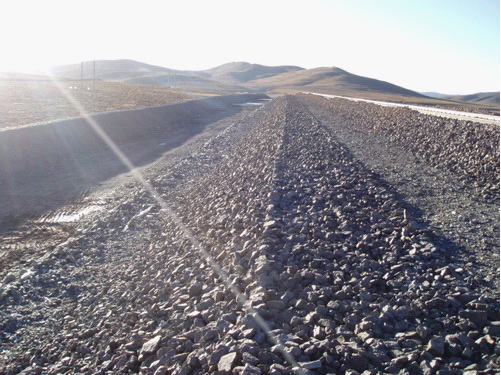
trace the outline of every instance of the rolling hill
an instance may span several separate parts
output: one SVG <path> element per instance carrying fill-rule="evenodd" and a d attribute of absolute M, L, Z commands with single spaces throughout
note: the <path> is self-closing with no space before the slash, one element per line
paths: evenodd
<path fill-rule="evenodd" d="M 418 93 L 387 82 L 360 76 L 350 73 L 342 69 L 334 67 L 323 67 L 314 69 L 293 71 L 280 74 L 275 76 L 254 80 L 247 82 L 248 86 L 256 90 L 271 91 L 310 91 L 328 94 L 343 95 L 351 96 L 356 95 L 362 95 L 369 98 L 378 97 L 385 94 L 389 97 L 400 97 L 425 98 L 427 97 Z"/>
<path fill-rule="evenodd" d="M 444 96 L 434 93 L 419 93 L 384 81 L 357 75 L 336 67 L 325 67 L 306 69 L 296 66 L 268 66 L 243 62 L 232 62 L 209 69 L 197 71 L 175 70 L 131 60 L 97 60 L 95 67 L 97 79 L 164 86 L 174 88 L 179 91 L 184 91 L 214 94 L 245 92 L 271 92 L 280 93 L 306 91 L 360 98 L 452 107 L 464 107 L 479 108 L 483 110 L 499 112 L 499 93 L 481 93 L 463 96 Z M 80 79 L 81 63 L 54 67 L 50 72 L 56 76 L 63 78 Z M 94 66 L 93 60 L 83 63 L 84 79 L 92 79 Z"/>
<path fill-rule="evenodd" d="M 259 79 L 275 76 L 284 73 L 304 70 L 303 68 L 295 66 L 267 66 L 256 64 L 252 64 L 245 62 L 233 62 L 200 72 L 205 74 L 212 79 L 223 82 L 234 84 L 240 84 Z"/>
<path fill-rule="evenodd" d="M 483 92 L 467 95 L 458 95 L 446 96 L 445 99 L 450 100 L 465 102 L 472 103 L 487 105 L 493 105 L 499 107 L 500 103 L 500 92 Z"/>
<path fill-rule="evenodd" d="M 96 79 L 121 81 L 132 83 L 152 84 L 176 88 L 180 90 L 197 91 L 216 93 L 231 93 L 247 91 L 255 91 L 244 85 L 248 81 L 274 76 L 284 73 L 304 69 L 296 66 L 267 66 L 242 62 L 235 62 L 226 64 L 210 69 L 198 71 L 191 71 L 175 70 L 131 60 L 96 60 L 95 65 Z M 72 64 L 51 68 L 51 74 L 62 78 L 81 79 L 81 64 Z M 94 61 L 85 61 L 83 65 L 83 79 L 93 79 Z"/>
<path fill-rule="evenodd" d="M 154 74 L 164 74 L 177 71 L 166 68 L 152 65 L 132 60 L 122 59 L 120 60 L 96 60 L 95 65 L 95 69 L 96 79 L 109 80 L 122 80 Z M 57 66 L 50 69 L 50 73 L 58 77 L 76 79 L 81 79 L 81 63 L 73 64 Z M 83 63 L 83 79 L 92 79 L 94 70 L 94 61 L 87 61 Z"/>
<path fill-rule="evenodd" d="M 244 87 L 214 80 L 192 73 L 173 73 L 143 76 L 125 79 L 123 82 L 165 86 L 173 88 L 177 90 L 195 92 L 208 92 L 222 94 L 250 91 Z"/>
<path fill-rule="evenodd" d="M 183 91 L 205 92 L 219 94 L 249 91 L 249 89 L 242 86 L 237 85 L 238 80 L 228 79 L 224 76 L 224 69 L 219 69 L 204 71 L 192 71 L 176 70 L 144 63 L 132 60 L 123 59 L 121 60 L 96 60 L 95 65 L 95 78 L 101 80 L 116 81 L 154 85 L 170 87 Z M 61 66 L 53 67 L 50 71 L 53 75 L 65 79 L 81 79 L 81 64 L 70 64 Z M 83 63 L 83 79 L 92 79 L 94 72 L 94 61 L 87 61 Z M 244 70 L 241 69 L 234 72 L 244 74 Z M 211 79 L 212 75 L 222 78 L 220 79 Z M 234 71 L 230 69 L 227 74 Z"/>
<path fill-rule="evenodd" d="M 434 92 L 420 92 L 420 94 L 433 98 L 437 98 L 441 99 L 449 96 L 451 95 L 445 94 Z"/>

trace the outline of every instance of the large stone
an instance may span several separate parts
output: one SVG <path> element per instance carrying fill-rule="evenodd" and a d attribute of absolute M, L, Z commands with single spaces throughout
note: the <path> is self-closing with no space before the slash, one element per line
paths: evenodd
<path fill-rule="evenodd" d="M 466 309 L 459 312 L 460 317 L 462 317 L 468 320 L 473 323 L 480 329 L 482 329 L 487 323 L 488 322 L 487 317 L 487 313 L 486 311 L 482 311 Z"/>
<path fill-rule="evenodd" d="M 222 357 L 228 353 L 228 351 L 223 349 L 220 349 L 215 351 L 209 356 L 208 363 L 211 365 L 218 365 Z"/>
<path fill-rule="evenodd" d="M 499 337 L 500 335 L 500 326 L 499 321 L 495 321 L 497 322 L 490 322 L 492 323 L 484 328 L 484 333 L 488 334 L 492 336 Z"/>
<path fill-rule="evenodd" d="M 198 296 L 201 292 L 203 288 L 203 284 L 199 282 L 194 282 L 190 287 L 188 291 L 189 296 L 192 297 Z"/>
<path fill-rule="evenodd" d="M 158 348 L 159 345 L 162 338 L 162 336 L 158 335 L 144 343 L 141 349 L 141 354 L 144 356 L 142 357 L 155 353 Z"/>
<path fill-rule="evenodd" d="M 309 370 L 318 369 L 322 367 L 322 364 L 320 360 L 314 360 L 316 361 L 305 362 L 301 362 L 299 363 L 301 367 Z"/>
<path fill-rule="evenodd" d="M 285 302 L 280 300 L 272 300 L 266 302 L 266 306 L 271 309 L 281 310 L 285 308 L 286 306 Z"/>
<path fill-rule="evenodd" d="M 245 328 L 250 329 L 260 330 L 260 327 L 255 318 L 251 315 L 248 315 L 244 317 L 241 322 Z"/>
<path fill-rule="evenodd" d="M 425 340 L 429 337 L 430 337 L 433 332 L 429 327 L 423 325 L 419 325 L 416 327 L 416 331 L 420 337 L 424 340 Z"/>
<path fill-rule="evenodd" d="M 221 357 L 218 363 L 218 371 L 219 371 L 224 374 L 231 374 L 232 370 L 235 366 L 238 360 L 238 353 L 236 352 L 231 352 Z"/>
<path fill-rule="evenodd" d="M 355 354 L 350 357 L 349 356 L 348 362 L 349 366 L 360 373 L 366 370 L 367 370 L 369 363 L 368 359 L 362 355 L 359 354 Z"/>
<path fill-rule="evenodd" d="M 242 359 L 245 363 L 249 363 L 251 365 L 258 365 L 259 363 L 259 359 L 251 354 L 247 352 L 243 352 L 245 353 L 242 353 Z"/>
<path fill-rule="evenodd" d="M 12 282 L 16 280 L 16 275 L 13 273 L 9 273 L 4 277 L 3 282 L 3 283 L 7 284 Z"/>
<path fill-rule="evenodd" d="M 244 375 L 261 375 L 262 373 L 259 367 L 254 366 L 247 363 L 244 368 L 241 374 Z"/>
<path fill-rule="evenodd" d="M 444 337 L 438 336 L 440 337 L 435 337 L 431 339 L 428 343 L 426 350 L 432 354 L 436 356 L 441 356 L 444 354 L 445 348 L 445 341 Z"/>

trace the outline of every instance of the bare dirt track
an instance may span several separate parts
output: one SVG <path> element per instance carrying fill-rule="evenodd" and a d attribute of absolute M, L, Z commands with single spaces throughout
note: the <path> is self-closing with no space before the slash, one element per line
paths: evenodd
<path fill-rule="evenodd" d="M 84 197 L 2 236 L 3 251 L 17 254 L 2 266 L 0 366 L 5 373 L 41 373 L 246 374 L 368 374 L 391 373 L 414 374 L 490 374 L 499 373 L 499 285 L 495 278 L 487 281 L 484 276 L 494 258 L 485 258 L 482 215 L 490 229 L 499 231 L 499 219 L 491 208 L 498 204 L 499 191 L 491 174 L 468 178 L 462 174 L 463 167 L 451 168 L 445 147 L 429 160 L 419 153 L 427 148 L 409 149 L 399 138 L 398 128 L 406 131 L 408 111 L 393 124 L 392 138 L 370 121 L 380 117 L 391 118 L 395 114 L 382 111 L 371 117 L 370 106 L 356 109 L 343 102 L 330 102 L 303 96 L 284 96 L 259 107 L 245 107 L 243 111 L 216 116 L 169 150 L 138 169 L 180 220 L 172 218 L 130 173 L 113 176 Z M 458 246 L 457 241 L 463 234 L 456 225 L 436 229 L 428 216 L 439 216 L 446 207 L 462 207 L 470 198 L 487 208 L 484 212 L 472 211 L 479 233 Z M 153 116 L 144 123 L 140 145 L 153 145 L 161 139 Z M 446 186 L 442 195 L 432 194 L 451 175 L 460 187 L 452 194 Z M 185 237 L 184 225 L 203 246 L 211 259 Z M 479 151 L 485 140 L 475 132 L 468 135 Z M 128 131 L 132 138 L 116 136 L 119 144 L 127 146 L 136 133 Z M 435 210 L 435 199 L 451 198 Z M 485 265 L 475 265 L 474 258 L 483 256 Z M 375 137 L 365 126 L 367 122 L 379 136 Z M 494 236 L 487 238 L 489 246 L 496 246 Z M 267 329 L 258 323 L 257 314 L 263 319 Z M 441 218 L 434 223 L 455 223 Z M 458 255 L 468 252 L 467 262 Z M 117 128 L 110 121 L 110 134 Z M 227 276 L 225 285 L 220 269 Z"/>

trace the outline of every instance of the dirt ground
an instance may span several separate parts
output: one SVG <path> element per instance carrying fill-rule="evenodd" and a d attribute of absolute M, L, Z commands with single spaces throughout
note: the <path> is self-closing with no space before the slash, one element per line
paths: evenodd
<path fill-rule="evenodd" d="M 112 177 L 128 171 L 124 164 L 91 126 L 97 126 L 103 131 L 134 166 L 145 165 L 152 162 L 169 149 L 179 146 L 195 135 L 199 133 L 209 124 L 239 112 L 243 107 L 234 104 L 244 103 L 265 96 L 261 95 L 240 95 L 208 98 L 155 107 L 97 114 L 87 118 L 73 118 L 45 124 L 15 128 L 0 132 L 0 187 L 0 232 L 4 232 L 16 226 L 28 218 L 33 218 L 72 200 L 83 196 L 92 188 Z M 125 105 L 116 97 L 111 99 L 117 107 Z M 146 96 L 142 103 L 149 103 Z"/>
<path fill-rule="evenodd" d="M 82 81 L 6 80 L 0 80 L 0 129 L 35 123 L 57 120 L 81 115 L 81 109 L 90 114 L 128 109 L 141 108 L 182 102 L 194 98 L 196 96 L 175 91 L 159 86 L 101 81 Z M 76 107 L 76 102 L 81 108 Z"/>

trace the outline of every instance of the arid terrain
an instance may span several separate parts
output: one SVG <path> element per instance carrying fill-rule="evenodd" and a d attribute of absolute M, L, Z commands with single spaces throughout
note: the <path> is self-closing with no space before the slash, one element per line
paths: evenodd
<path fill-rule="evenodd" d="M 42 79 L 38 80 L 30 79 L 25 80 L 21 77 L 14 77 L 0 78 L 0 129 L 4 128 L 49 121 L 72 117 L 81 116 L 81 110 L 87 113 L 95 113 L 154 106 L 175 103 L 192 99 L 196 96 L 173 91 L 161 86 L 156 86 L 104 81 L 98 80 L 94 82 L 90 80 L 83 81 L 77 80 L 67 80 L 61 81 Z M 76 102 L 82 108 L 75 107 Z"/>
<path fill-rule="evenodd" d="M 187 71 L 175 70 L 131 60 L 97 60 L 95 64 L 96 79 L 153 85 L 188 92 L 221 94 L 249 92 L 264 92 L 282 94 L 296 92 L 313 92 L 376 100 L 391 101 L 465 111 L 499 115 L 499 92 L 481 93 L 459 96 L 445 95 L 430 93 L 435 96 L 428 96 L 385 81 L 357 75 L 336 67 L 322 67 L 311 69 L 306 69 L 296 66 L 268 66 L 243 62 L 232 62 L 209 69 L 198 71 Z M 93 79 L 94 65 L 92 61 L 83 62 L 83 73 L 80 64 L 71 64 L 53 68 L 52 73 L 57 76 L 78 80 L 82 75 L 86 79 Z"/>
<path fill-rule="evenodd" d="M 0 265 L 0 372 L 7 374 L 350 374 L 499 374 L 499 126 L 437 117 L 409 110 L 303 94 L 278 96 L 272 100 L 261 94 L 234 95 L 190 100 L 186 95 L 163 91 L 163 98 L 122 91 L 95 101 L 104 107 L 93 107 L 85 101 L 89 90 L 72 90 L 74 97 L 88 112 L 135 107 L 139 108 L 0 131 Z M 17 114 L 2 127 L 76 116 L 67 111 L 46 113 L 46 108 L 57 108 L 45 102 Z"/>
<path fill-rule="evenodd" d="M 151 163 L 167 150 L 179 146 L 204 129 L 208 124 L 238 112 L 242 102 L 266 97 L 263 93 L 237 96 L 214 97 L 177 103 L 169 105 L 100 113 L 82 117 L 25 126 L 17 125 L 0 131 L 0 186 L 0 232 L 12 227 L 27 217 L 33 217 L 83 195 L 95 186 L 120 173 L 127 171 L 126 166 L 98 134 L 91 124 L 96 124 L 114 143 L 134 165 L 139 166 Z M 108 106 L 116 108 L 123 107 L 128 95 L 108 96 Z M 139 89 L 134 104 L 142 107 L 152 103 L 151 98 Z M 91 94 L 82 105 L 95 109 L 101 102 Z M 187 99 L 184 94 L 168 92 L 164 100 Z M 53 114 L 51 105 L 43 107 L 51 114 L 43 113 L 36 116 L 45 119 Z M 29 109 L 29 101 L 23 104 L 24 110 Z M 162 102 L 162 98 L 158 98 L 156 102 Z"/>

